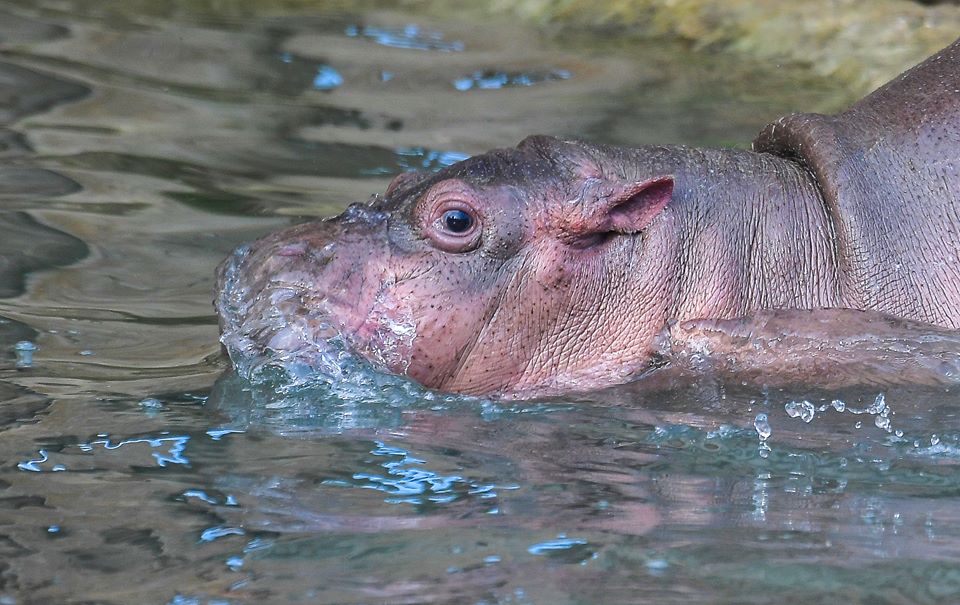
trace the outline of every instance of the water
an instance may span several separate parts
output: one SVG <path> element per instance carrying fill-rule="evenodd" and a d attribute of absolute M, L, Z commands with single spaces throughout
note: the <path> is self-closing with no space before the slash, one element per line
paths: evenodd
<path fill-rule="evenodd" d="M 425 392 L 409 384 L 359 373 L 335 386 L 307 385 L 280 391 L 226 374 L 211 303 L 214 266 L 239 243 L 308 216 L 329 215 L 384 188 L 393 174 L 412 168 L 435 168 L 538 131 L 618 143 L 745 144 L 767 120 L 796 109 L 815 109 L 837 89 L 770 66 L 692 53 L 665 41 L 623 42 L 569 31 L 550 36 L 515 23 L 407 13 L 383 4 L 364 12 L 269 7 L 252 2 L 103 3 L 90 1 L 0 0 L 0 352 L 0 603 L 756 603 L 777 602 L 944 603 L 960 596 L 958 513 L 960 436 L 955 388 L 760 389 L 713 377 L 629 386 L 581 397 L 526 403 L 490 401 Z"/>

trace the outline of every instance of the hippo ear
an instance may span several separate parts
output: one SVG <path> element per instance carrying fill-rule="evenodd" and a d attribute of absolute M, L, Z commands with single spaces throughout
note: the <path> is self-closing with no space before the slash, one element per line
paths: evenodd
<path fill-rule="evenodd" d="M 595 186 L 589 188 L 584 201 L 583 214 L 576 220 L 567 222 L 566 231 L 572 241 L 588 242 L 595 240 L 597 236 L 616 234 L 631 234 L 643 231 L 667 205 L 672 198 L 674 186 L 674 176 L 661 176 L 642 181 L 613 182 L 603 179 L 595 179 Z"/>

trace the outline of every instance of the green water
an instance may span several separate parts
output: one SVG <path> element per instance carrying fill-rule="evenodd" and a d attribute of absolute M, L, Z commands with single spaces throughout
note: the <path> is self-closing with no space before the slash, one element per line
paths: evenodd
<path fill-rule="evenodd" d="M 235 245 L 292 222 L 331 214 L 384 188 L 392 174 L 411 167 L 431 168 L 541 132 L 622 144 L 745 145 L 766 122 L 789 111 L 824 107 L 844 91 L 775 66 L 696 53 L 662 40 L 622 42 L 594 32 L 542 32 L 514 22 L 429 17 L 386 5 L 258 9 L 255 3 L 114 3 L 0 0 L 0 575 L 0 603 L 331 603 L 945 603 L 960 600 L 959 429 L 956 394 L 942 390 L 883 391 L 892 414 L 889 433 L 870 415 L 821 409 L 809 424 L 787 412 L 805 397 L 821 408 L 835 398 L 866 408 L 880 392 L 809 393 L 759 392 L 707 380 L 664 390 L 626 387 L 584 398 L 513 405 L 385 390 L 360 402 L 308 393 L 272 399 L 226 377 L 213 311 L 213 268 Z M 764 443 L 754 425 L 766 413 L 772 434 Z"/>

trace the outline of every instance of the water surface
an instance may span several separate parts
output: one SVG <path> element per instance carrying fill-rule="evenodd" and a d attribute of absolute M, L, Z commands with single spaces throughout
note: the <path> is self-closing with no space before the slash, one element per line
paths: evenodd
<path fill-rule="evenodd" d="M 213 269 L 234 245 L 295 221 L 333 213 L 384 188 L 392 174 L 412 168 L 436 168 L 537 132 L 617 143 L 746 144 L 764 123 L 788 111 L 816 108 L 837 89 L 778 68 L 698 54 L 662 40 L 625 43 L 582 32 L 546 33 L 514 23 L 405 13 L 386 4 L 359 11 L 261 9 L 257 3 L 104 3 L 88 1 L 0 0 L 0 529 L 0 603 L 812 603 L 943 603 L 960 596 L 958 514 L 960 439 L 956 394 L 948 388 L 767 391 L 710 379 L 661 386 L 625 387 L 596 395 L 522 404 L 447 397 L 392 383 L 369 385 L 361 398 L 326 392 L 271 393 L 226 376 L 212 306 Z"/>

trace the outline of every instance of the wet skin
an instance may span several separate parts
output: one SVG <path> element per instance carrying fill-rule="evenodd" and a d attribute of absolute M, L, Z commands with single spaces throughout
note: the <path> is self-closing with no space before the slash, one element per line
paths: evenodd
<path fill-rule="evenodd" d="M 429 387 L 466 393 L 521 397 L 595 388 L 626 381 L 645 372 L 662 341 L 663 330 L 689 320 L 749 317 L 762 310 L 827 309 L 862 310 L 950 329 L 960 327 L 960 46 L 956 43 L 838 115 L 797 114 L 769 125 L 754 143 L 754 151 L 697 149 L 679 146 L 620 148 L 539 136 L 527 138 L 515 148 L 494 150 L 432 174 L 404 174 L 367 204 L 355 204 L 341 216 L 271 234 L 234 254 L 219 269 L 221 327 L 228 350 L 260 351 L 311 366 L 328 338 L 338 336 L 355 352 L 387 371 L 406 374 Z"/>

